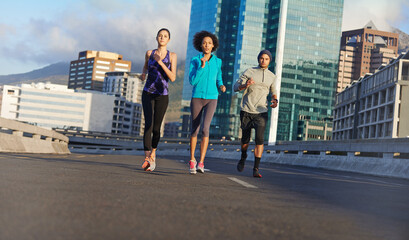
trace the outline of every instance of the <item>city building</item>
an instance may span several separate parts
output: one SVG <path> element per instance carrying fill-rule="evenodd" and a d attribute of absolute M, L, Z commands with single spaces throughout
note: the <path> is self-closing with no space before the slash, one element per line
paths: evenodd
<path fill-rule="evenodd" d="M 188 136 L 190 123 L 189 112 L 189 103 L 191 96 L 191 88 L 188 79 L 189 60 L 198 53 L 194 48 L 192 42 L 193 35 L 198 31 L 205 30 L 215 33 L 219 37 L 220 45 L 215 54 L 223 60 L 222 69 L 222 75 L 227 91 L 219 96 L 217 109 L 211 124 L 210 132 L 211 138 L 220 138 L 224 136 L 228 138 L 240 136 L 240 124 L 239 117 L 241 94 L 233 93 L 233 85 L 243 71 L 248 68 L 257 65 L 257 56 L 260 50 L 267 49 L 272 52 L 273 58 L 269 68 L 278 76 L 277 87 L 279 91 L 279 107 L 272 110 L 270 129 L 266 133 L 269 143 L 274 143 L 279 140 L 284 141 L 303 140 L 304 129 L 299 122 L 302 116 L 306 116 L 312 121 L 325 121 L 332 123 L 328 120 L 332 115 L 332 109 L 336 88 L 338 68 L 339 42 L 341 35 L 341 24 L 343 8 L 343 0 L 328 1 L 324 0 L 299 1 L 251 0 L 232 1 L 228 0 L 216 0 L 206 1 L 192 0 L 191 14 L 188 39 L 182 107 L 182 137 Z"/>
<path fill-rule="evenodd" d="M 340 92 L 354 80 L 356 80 L 368 73 L 372 73 L 383 64 L 388 64 L 391 59 L 398 56 L 398 44 L 399 34 L 390 32 L 380 31 L 376 28 L 371 20 L 364 28 L 360 29 L 342 32 L 342 34 L 339 58 L 339 69 L 338 76 L 337 93 Z"/>
<path fill-rule="evenodd" d="M 115 53 L 100 51 L 91 51 L 87 50 L 79 53 L 77 60 L 71 61 L 69 75 L 68 88 L 73 89 L 81 89 L 94 90 L 101 91 L 105 76 L 105 72 L 112 72 L 116 71 L 123 72 L 129 72 L 131 69 L 131 61 L 123 60 L 123 56 L 119 54 Z"/>
<path fill-rule="evenodd" d="M 307 117 L 303 116 L 300 116 L 298 123 L 299 124 L 298 129 L 300 129 L 302 133 L 302 139 L 300 139 L 305 141 L 324 140 L 331 140 L 332 138 L 333 122 L 332 124 L 333 118 L 326 119 L 322 120 L 311 120 Z"/>
<path fill-rule="evenodd" d="M 168 122 L 164 124 L 164 132 L 163 136 L 167 138 L 176 138 L 180 137 L 179 134 L 180 130 L 179 130 L 182 124 L 179 122 Z"/>
<path fill-rule="evenodd" d="M 45 83 L 31 84 L 23 84 L 19 86 L 4 85 L 3 92 L 3 97 L 1 113 L 1 117 L 20 121 L 51 129 L 52 128 L 71 129 L 89 131 L 110 132 L 112 124 L 112 110 L 114 107 L 114 101 L 115 97 L 106 95 L 99 92 L 82 90 L 76 91 L 69 89 L 65 85 L 61 85 Z"/>
<path fill-rule="evenodd" d="M 127 72 L 107 72 L 105 78 L 102 91 L 107 94 L 115 96 L 115 104 L 113 114 L 112 133 L 119 134 L 123 134 L 137 136 L 142 136 L 144 129 L 144 120 L 142 108 L 142 94 L 144 83 L 140 79 L 140 74 Z"/>
<path fill-rule="evenodd" d="M 333 140 L 358 139 L 381 138 L 400 138 L 409 136 L 409 108 L 407 107 L 409 103 L 409 53 L 404 53 L 393 60 L 387 65 L 383 65 L 372 74 L 367 74 L 356 81 L 336 95 L 336 104 L 334 110 L 334 123 Z"/>

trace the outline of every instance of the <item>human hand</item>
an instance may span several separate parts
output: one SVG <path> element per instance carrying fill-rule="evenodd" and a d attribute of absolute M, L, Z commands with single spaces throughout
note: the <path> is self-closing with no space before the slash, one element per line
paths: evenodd
<path fill-rule="evenodd" d="M 251 85 L 255 83 L 253 79 L 254 78 L 251 78 L 247 80 L 246 83 L 245 87 L 247 88 Z"/>
<path fill-rule="evenodd" d="M 209 59 L 208 57 L 204 56 L 201 58 L 201 67 L 204 68 L 205 66 L 206 61 L 210 60 Z"/>
<path fill-rule="evenodd" d="M 271 100 L 272 105 L 271 103 L 270 107 L 275 108 L 276 108 L 278 104 L 278 100 L 276 99 L 272 99 L 274 100 Z"/>
<path fill-rule="evenodd" d="M 155 52 L 153 57 L 156 62 L 160 62 L 161 60 L 161 58 L 157 50 L 156 52 Z"/>
<path fill-rule="evenodd" d="M 141 76 L 141 80 L 144 81 L 145 81 L 146 77 L 146 73 L 142 73 Z"/>
<path fill-rule="evenodd" d="M 226 88 L 223 84 L 221 87 L 220 85 L 220 90 L 224 93 L 226 90 Z"/>

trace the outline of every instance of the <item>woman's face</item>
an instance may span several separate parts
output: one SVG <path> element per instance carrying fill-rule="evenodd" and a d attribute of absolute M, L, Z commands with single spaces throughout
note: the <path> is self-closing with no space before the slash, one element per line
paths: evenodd
<path fill-rule="evenodd" d="M 202 46 L 201 44 L 202 50 L 202 51 L 204 54 L 208 54 L 212 52 L 214 45 L 213 46 L 213 41 L 211 37 L 204 37 L 202 41 Z"/>
<path fill-rule="evenodd" d="M 166 46 L 170 40 L 169 35 L 169 33 L 165 30 L 163 30 L 159 32 L 156 39 L 157 39 L 158 44 L 161 46 Z"/>

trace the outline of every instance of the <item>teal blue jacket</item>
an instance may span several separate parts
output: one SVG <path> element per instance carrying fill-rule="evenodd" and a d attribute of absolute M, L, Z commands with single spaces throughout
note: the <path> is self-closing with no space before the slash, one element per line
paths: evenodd
<path fill-rule="evenodd" d="M 201 59 L 204 55 L 201 52 L 200 54 L 192 58 L 190 63 L 189 76 L 189 81 L 193 88 L 192 94 L 192 98 L 211 99 L 217 99 L 219 93 L 218 91 L 219 87 L 223 85 L 222 77 L 222 73 L 221 69 L 222 61 L 213 54 L 209 61 L 206 63 L 204 68 L 201 67 Z"/>

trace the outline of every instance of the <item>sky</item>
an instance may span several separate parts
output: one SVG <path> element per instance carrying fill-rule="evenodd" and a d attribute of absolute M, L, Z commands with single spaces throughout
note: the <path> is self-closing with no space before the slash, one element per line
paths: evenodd
<path fill-rule="evenodd" d="M 143 62 L 145 51 L 157 47 L 155 39 L 158 30 L 163 27 L 168 28 L 171 32 L 171 40 L 167 49 L 177 53 L 179 61 L 185 59 L 191 5 L 190 0 L 60 0 L 12 0 L 14 1 L 2 1 L 0 11 L 0 75 L 4 75 L 28 72 L 58 62 L 76 60 L 80 51 L 89 50 L 107 51 L 122 54 L 124 59 L 139 63 Z M 389 31 L 391 26 L 398 28 L 409 34 L 409 0 L 344 0 L 343 31 L 361 28 L 368 22 L 372 20 L 379 30 Z"/>

